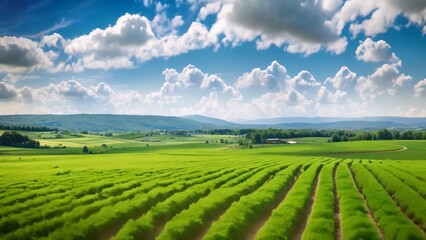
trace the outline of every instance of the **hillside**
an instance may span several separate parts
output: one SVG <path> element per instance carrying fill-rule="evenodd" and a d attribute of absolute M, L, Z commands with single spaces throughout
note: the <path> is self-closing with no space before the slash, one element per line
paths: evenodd
<path fill-rule="evenodd" d="M 218 126 L 211 124 L 178 117 L 149 115 L 125 115 L 81 114 L 74 115 L 6 115 L 0 116 L 0 124 L 5 125 L 39 126 L 55 127 L 60 129 L 75 130 L 104 131 L 140 131 L 161 129 L 164 130 L 184 130 L 209 129 L 218 128 Z"/>
<path fill-rule="evenodd" d="M 385 128 L 406 129 L 426 128 L 426 118 L 379 117 L 353 118 L 329 118 L 325 117 L 307 118 L 281 118 L 258 120 L 253 120 L 247 123 L 235 123 L 215 118 L 198 115 L 192 115 L 180 117 L 149 115 L 124 115 L 102 114 L 77 114 L 73 115 L 6 115 L 0 116 L 0 125 L 29 126 L 40 126 L 70 130 L 107 131 L 136 131 L 159 130 L 191 130 L 200 129 L 204 130 L 222 128 L 236 129 L 251 128 L 269 128 L 292 129 L 339 129 L 362 130 L 369 130 Z"/>

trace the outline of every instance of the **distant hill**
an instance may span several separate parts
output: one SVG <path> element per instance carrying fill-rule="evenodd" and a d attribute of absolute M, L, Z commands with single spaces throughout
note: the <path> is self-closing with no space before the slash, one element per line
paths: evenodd
<path fill-rule="evenodd" d="M 220 127 L 215 125 L 178 117 L 149 115 L 126 115 L 92 114 L 76 114 L 74 115 L 6 115 L 0 116 L 0 124 L 7 125 L 38 126 L 55 127 L 55 128 L 71 130 L 85 130 L 101 132 L 102 131 L 136 131 L 155 130 L 159 129 L 166 130 L 184 130 L 207 129 L 211 129 Z"/>
<path fill-rule="evenodd" d="M 165 130 L 191 130 L 200 129 L 205 130 L 223 128 L 235 129 L 250 128 L 270 128 L 293 129 L 335 129 L 368 130 L 386 128 L 405 129 L 426 128 L 426 118 L 381 117 L 349 118 L 333 118 L 321 117 L 305 118 L 301 117 L 293 118 L 279 118 L 259 120 L 252 120 L 245 123 L 235 123 L 215 118 L 208 117 L 200 115 L 192 115 L 180 117 L 148 115 L 124 115 L 102 114 L 77 114 L 73 115 L 4 115 L 0 116 L 0 125 L 27 126 L 41 126 L 78 131 L 85 130 L 98 132 L 109 131 L 130 131 Z"/>
<path fill-rule="evenodd" d="M 213 124 L 218 126 L 222 126 L 226 128 L 237 128 L 244 127 L 244 125 L 231 122 L 216 118 L 209 117 L 201 115 L 185 115 L 187 116 L 182 116 L 182 118 L 189 119 L 200 122 L 204 123 Z"/>
<path fill-rule="evenodd" d="M 386 121 L 339 121 L 335 122 L 311 123 L 288 123 L 272 125 L 277 128 L 288 129 L 337 129 L 358 130 L 370 130 L 386 128 L 405 129 L 422 128 L 426 128 L 426 122 L 405 123 L 401 123 Z"/>
<path fill-rule="evenodd" d="M 244 124 L 258 124 L 277 125 L 291 123 L 309 123 L 316 124 L 323 123 L 346 122 L 360 122 L 358 121 L 367 122 L 381 122 L 385 124 L 385 122 L 391 123 L 408 124 L 408 125 L 413 124 L 422 124 L 426 123 L 426 118 L 418 118 L 396 117 L 391 117 L 379 116 L 377 117 L 368 117 L 348 118 L 326 117 L 283 117 L 262 119 L 248 120 L 242 120 L 237 122 Z"/>

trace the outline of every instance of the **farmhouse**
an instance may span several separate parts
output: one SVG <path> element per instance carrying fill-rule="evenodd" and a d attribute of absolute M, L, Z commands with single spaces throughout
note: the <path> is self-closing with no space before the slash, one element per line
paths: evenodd
<path fill-rule="evenodd" d="M 276 138 L 269 138 L 265 141 L 267 141 L 267 144 L 278 144 L 282 143 L 281 140 L 282 139 Z"/>

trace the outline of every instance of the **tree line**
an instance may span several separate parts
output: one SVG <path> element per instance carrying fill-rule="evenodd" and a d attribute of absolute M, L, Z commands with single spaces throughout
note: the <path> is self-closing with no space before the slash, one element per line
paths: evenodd
<path fill-rule="evenodd" d="M 30 139 L 27 135 L 23 135 L 18 133 L 14 131 L 10 132 L 5 132 L 1 135 L 0 140 L 0 145 L 5 146 L 9 146 L 27 148 L 39 148 L 40 146 L 40 142 L 35 140 Z"/>
<path fill-rule="evenodd" d="M 397 130 L 381 129 L 382 130 L 369 132 L 367 131 L 361 132 L 357 132 L 355 136 L 353 136 L 334 134 L 331 137 L 330 142 L 355 141 L 368 140 L 419 140 L 423 139 L 426 140 L 426 131 L 418 131 L 408 130 L 401 132 Z"/>
<path fill-rule="evenodd" d="M 293 138 L 316 137 L 330 137 L 334 135 L 343 136 L 348 136 L 352 137 L 357 136 L 355 132 L 347 130 L 319 130 L 311 129 L 293 130 L 273 129 L 244 129 L 238 130 L 240 135 L 245 135 L 246 140 L 251 140 L 252 143 L 257 144 L 267 143 L 267 139 L 273 138 L 286 139 Z"/>
<path fill-rule="evenodd" d="M 0 125 L 0 129 L 4 130 L 21 131 L 26 131 L 43 132 L 47 132 L 52 131 L 56 132 L 60 130 L 57 128 L 53 128 L 42 126 L 22 126 L 4 125 Z"/>

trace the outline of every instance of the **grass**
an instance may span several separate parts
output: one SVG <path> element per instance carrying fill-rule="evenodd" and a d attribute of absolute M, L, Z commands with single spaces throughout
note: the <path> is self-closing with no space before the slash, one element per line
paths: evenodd
<path fill-rule="evenodd" d="M 198 135 L 181 137 L 172 135 L 146 136 L 146 133 L 124 134 L 115 134 L 111 137 L 88 135 L 81 137 L 66 135 L 61 138 L 54 138 L 53 133 L 41 133 L 23 132 L 50 146 L 66 146 L 66 148 L 36 149 L 23 149 L 0 146 L 0 239 L 48 238 L 53 240 L 67 235 L 69 239 L 107 238 L 126 239 L 142 238 L 147 239 L 190 239 L 194 238 L 219 239 L 276 239 L 291 238 L 296 231 L 303 231 L 303 239 L 334 239 L 333 166 L 339 162 L 337 173 L 337 192 L 340 202 L 340 217 L 343 235 L 343 239 L 356 239 L 363 236 L 379 237 L 374 220 L 387 239 L 424 239 L 424 213 L 426 181 L 426 141 L 383 141 L 327 143 L 325 138 L 307 138 L 297 139 L 301 144 L 289 145 L 254 145 L 254 148 L 239 149 L 236 144 L 222 144 L 220 138 L 234 143 L 239 139 L 234 136 Z M 318 178 L 318 186 L 310 215 L 307 211 L 316 175 Z M 352 162 L 354 177 L 363 193 L 358 192 L 348 167 L 347 162 Z M 295 184 L 291 184 L 298 168 L 304 171 Z M 307 218 L 306 229 L 297 230 L 296 226 Z M 82 146 L 87 146 L 94 154 L 82 154 Z M 406 146 L 407 150 L 396 152 L 401 146 Z M 317 169 L 322 163 L 323 166 L 317 176 Z M 362 194 L 366 197 L 367 205 L 363 202 Z M 370 207 L 373 219 L 368 216 Z M 273 233 L 272 229 L 280 229 Z"/>

